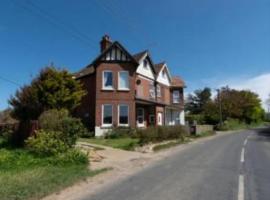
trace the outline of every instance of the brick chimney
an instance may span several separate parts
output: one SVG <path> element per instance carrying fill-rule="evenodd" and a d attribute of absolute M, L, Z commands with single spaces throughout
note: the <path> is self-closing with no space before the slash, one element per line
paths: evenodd
<path fill-rule="evenodd" d="M 104 35 L 102 38 L 102 40 L 100 42 L 100 48 L 101 52 L 102 52 L 108 48 L 112 43 L 112 42 L 109 36 L 108 35 Z"/>

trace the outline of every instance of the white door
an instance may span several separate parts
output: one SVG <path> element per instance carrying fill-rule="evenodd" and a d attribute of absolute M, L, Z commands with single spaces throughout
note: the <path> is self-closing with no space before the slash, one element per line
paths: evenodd
<path fill-rule="evenodd" d="M 158 123 L 156 124 L 160 125 L 163 125 L 163 114 L 159 112 L 158 115 Z"/>
<path fill-rule="evenodd" d="M 144 109 L 142 108 L 138 108 L 137 111 L 137 121 L 136 119 L 137 123 L 137 126 L 140 127 L 144 127 Z"/>

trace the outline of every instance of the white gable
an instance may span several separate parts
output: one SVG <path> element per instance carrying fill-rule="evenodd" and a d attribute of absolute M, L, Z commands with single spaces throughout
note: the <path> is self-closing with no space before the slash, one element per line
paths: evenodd
<path fill-rule="evenodd" d="M 123 51 L 117 47 L 115 47 L 113 48 L 104 55 L 101 60 L 112 61 L 130 61 L 130 59 L 128 55 Z"/>
<path fill-rule="evenodd" d="M 155 79 L 154 73 L 150 65 L 151 65 L 148 59 L 147 58 L 147 53 L 146 55 L 140 62 L 136 72 L 139 74 L 143 75 L 144 76 L 153 80 Z"/>
<path fill-rule="evenodd" d="M 165 85 L 170 86 L 170 82 L 169 75 L 167 72 L 165 65 L 164 66 L 160 71 L 157 78 L 157 82 L 161 83 Z"/>

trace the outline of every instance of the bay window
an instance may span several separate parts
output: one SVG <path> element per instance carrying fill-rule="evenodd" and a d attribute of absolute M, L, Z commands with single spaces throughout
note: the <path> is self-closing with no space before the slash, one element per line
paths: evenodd
<path fill-rule="evenodd" d="M 180 103 L 180 94 L 179 90 L 174 90 L 173 93 L 173 103 Z"/>

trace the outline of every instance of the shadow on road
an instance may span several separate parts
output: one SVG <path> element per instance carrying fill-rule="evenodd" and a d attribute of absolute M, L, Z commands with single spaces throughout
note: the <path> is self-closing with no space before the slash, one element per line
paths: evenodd
<path fill-rule="evenodd" d="M 268 128 L 263 128 L 257 129 L 257 135 L 260 136 L 257 140 L 261 140 L 266 141 L 266 140 L 270 142 L 270 127 L 266 127 Z"/>

